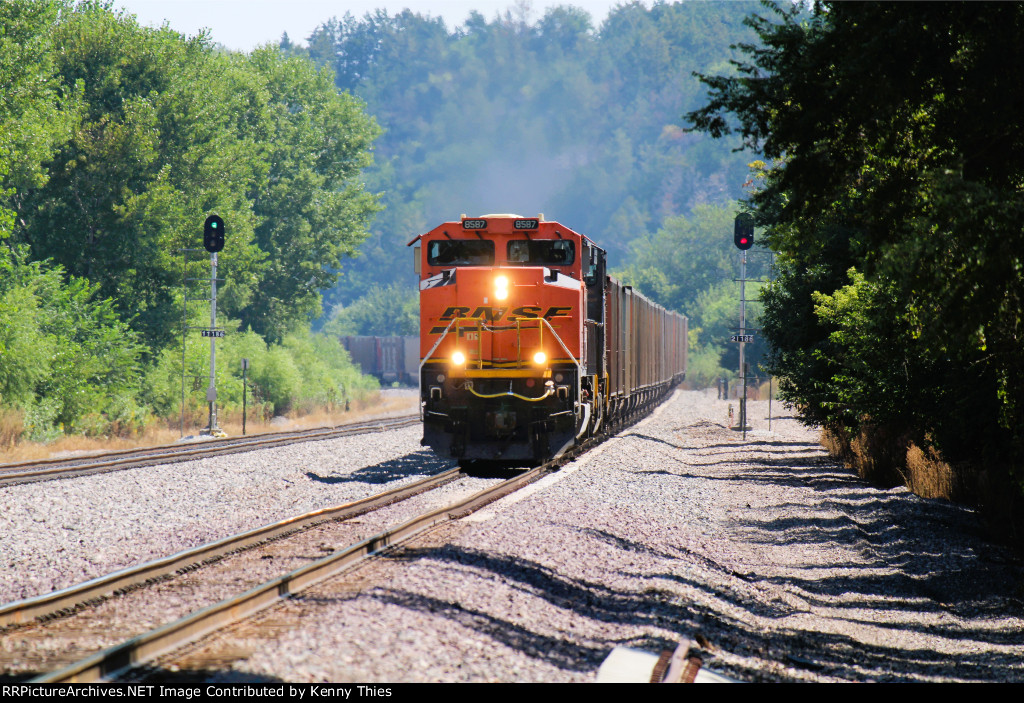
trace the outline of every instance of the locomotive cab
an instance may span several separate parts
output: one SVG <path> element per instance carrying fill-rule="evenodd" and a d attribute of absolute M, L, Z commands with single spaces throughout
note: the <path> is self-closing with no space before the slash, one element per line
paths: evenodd
<path fill-rule="evenodd" d="M 512 215 L 491 215 L 448 222 L 414 239 L 420 286 L 420 395 L 424 434 L 422 442 L 440 454 L 462 459 L 521 460 L 540 462 L 559 453 L 599 425 L 603 407 L 605 276 L 604 252 L 585 237 L 558 223 Z"/>

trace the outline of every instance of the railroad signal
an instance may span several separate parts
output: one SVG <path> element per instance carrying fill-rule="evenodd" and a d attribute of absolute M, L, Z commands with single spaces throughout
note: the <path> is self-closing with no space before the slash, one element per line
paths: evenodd
<path fill-rule="evenodd" d="M 225 241 L 225 226 L 224 221 L 219 215 L 209 215 L 204 224 L 204 248 L 211 253 L 216 253 L 223 249 Z"/>
<path fill-rule="evenodd" d="M 754 219 L 752 215 L 748 213 L 741 213 L 735 217 L 734 230 L 734 242 L 736 247 L 741 250 L 747 250 L 754 244 Z"/>

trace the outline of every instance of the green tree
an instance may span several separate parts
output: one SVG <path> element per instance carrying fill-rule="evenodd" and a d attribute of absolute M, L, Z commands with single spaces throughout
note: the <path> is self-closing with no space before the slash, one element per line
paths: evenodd
<path fill-rule="evenodd" d="M 780 276 L 766 295 L 766 331 L 773 345 L 774 369 L 786 379 L 785 392 L 813 421 L 853 430 L 865 419 L 888 419 L 936 444 L 949 459 L 987 456 L 1004 463 L 1024 446 L 1024 410 L 1018 400 L 1024 390 L 1024 362 L 1019 352 L 1024 256 L 1012 242 L 1020 226 L 1024 139 L 1017 127 L 1019 100 L 1009 67 L 1020 64 L 1024 51 L 1017 38 L 1024 27 L 1024 9 L 1015 4 L 974 6 L 951 4 L 896 5 L 817 3 L 806 13 L 798 6 L 774 9 L 773 17 L 750 19 L 763 45 L 745 47 L 750 59 L 734 75 L 704 77 L 711 90 L 708 105 L 688 115 L 696 127 L 717 136 L 738 132 L 745 143 L 776 162 L 753 200 L 779 254 Z M 863 335 L 869 332 L 885 336 L 881 353 L 867 354 Z"/>
<path fill-rule="evenodd" d="M 50 160 L 58 146 L 69 138 L 76 115 L 76 86 L 63 87 L 55 74 L 50 29 L 61 11 L 67 9 L 67 3 L 59 0 L 11 0 L 0 4 L 0 101 L 0 239 L 6 238 L 14 228 L 16 215 L 23 214 L 23 191 L 45 184 L 49 177 L 44 164 Z"/>
<path fill-rule="evenodd" d="M 111 424 L 118 421 L 135 428 L 141 426 L 145 412 L 135 404 L 143 347 L 128 326 L 119 320 L 112 300 L 97 297 L 97 287 L 80 278 L 72 277 L 65 281 L 62 268 L 26 262 L 24 249 L 15 252 L 0 246 L 0 405 L 24 410 L 34 417 L 29 431 L 38 438 L 47 438 L 55 430 L 77 431 L 89 427 L 108 432 Z"/>
<path fill-rule="evenodd" d="M 258 269 L 261 254 L 253 241 L 254 217 L 246 195 L 265 169 L 260 157 L 259 134 L 243 134 L 238 125 L 264 104 L 259 88 L 229 56 L 214 55 L 205 36 L 188 40 L 167 29 L 141 29 L 130 16 L 115 14 L 99 3 L 84 3 L 62 14 L 52 29 L 53 41 L 63 48 L 55 54 L 56 71 L 66 85 L 83 87 L 81 115 L 69 140 L 54 154 L 46 183 L 26 192 L 23 222 L 16 235 L 31 246 L 34 259 L 53 258 L 70 273 L 98 282 L 102 296 L 115 299 L 118 309 L 155 348 L 169 342 L 180 314 L 176 299 L 181 283 L 179 248 L 196 246 L 201 224 L 208 211 L 217 210 L 230 224 L 231 246 L 223 253 L 223 265 L 233 270 L 233 284 L 250 279 Z"/>
<path fill-rule="evenodd" d="M 337 309 L 323 329 L 324 334 L 341 336 L 348 335 L 391 336 L 417 336 L 419 332 L 419 314 L 418 297 L 416 291 L 400 285 L 394 285 L 384 288 L 375 285 L 362 297 L 348 306 Z"/>
<path fill-rule="evenodd" d="M 115 299 L 119 310 L 155 349 L 172 342 L 180 318 L 181 248 L 196 248 L 205 216 L 214 210 L 227 221 L 228 243 L 219 258 L 226 281 L 221 302 L 226 313 L 272 339 L 281 339 L 289 329 L 320 313 L 319 290 L 333 284 L 342 258 L 354 252 L 377 205 L 359 181 L 359 170 L 370 163 L 369 147 L 378 130 L 356 99 L 335 93 L 330 72 L 316 72 L 307 59 L 287 58 L 271 47 L 243 56 L 215 51 L 207 35 L 187 39 L 168 29 L 140 28 L 132 16 L 112 11 L 104 3 L 88 2 L 50 18 L 52 39 L 62 50 L 54 54 L 54 71 L 66 86 L 80 86 L 80 109 L 68 138 L 54 150 L 49 177 L 25 189 L 18 238 L 31 245 L 34 258 L 52 257 L 71 273 L 97 282 L 103 295 Z"/>
<path fill-rule="evenodd" d="M 472 12 L 462 26 L 448 30 L 441 21 L 406 11 L 393 16 L 381 10 L 359 19 L 349 16 L 323 24 L 309 39 L 311 58 L 336 70 L 336 85 L 362 98 L 385 130 L 376 148 L 377 164 L 366 176 L 372 189 L 383 191 L 385 208 L 374 222 L 362 257 L 347 268 L 345 281 L 327 297 L 331 304 L 350 304 L 374 285 L 389 286 L 398 276 L 411 287 L 415 279 L 402 251 L 409 238 L 462 213 L 508 212 L 543 213 L 589 235 L 609 250 L 616 264 L 623 263 L 632 240 L 659 226 L 666 218 L 689 213 L 699 203 L 735 201 L 747 171 L 728 146 L 681 130 L 679 113 L 697 106 L 702 91 L 692 72 L 720 64 L 730 53 L 729 45 L 753 36 L 740 19 L 756 5 L 739 3 L 660 3 L 649 9 L 634 2 L 615 9 L 607 21 L 595 28 L 587 12 L 568 6 L 550 8 L 533 24 L 510 12 L 490 20 Z"/>
<path fill-rule="evenodd" d="M 371 163 L 370 146 L 380 131 L 375 122 L 364 114 L 362 103 L 347 94 L 338 94 L 333 84 L 333 73 L 327 69 L 316 71 L 308 60 L 285 57 L 269 46 L 253 52 L 248 58 L 268 93 L 267 147 L 268 173 L 253 189 L 254 213 L 260 219 L 256 231 L 256 243 L 266 255 L 257 289 L 241 314 L 247 324 L 270 339 L 279 341 L 296 323 L 320 315 L 320 291 L 336 282 L 343 257 L 354 255 L 366 234 L 366 223 L 379 208 L 376 197 L 367 192 L 360 180 L 360 171 Z"/>

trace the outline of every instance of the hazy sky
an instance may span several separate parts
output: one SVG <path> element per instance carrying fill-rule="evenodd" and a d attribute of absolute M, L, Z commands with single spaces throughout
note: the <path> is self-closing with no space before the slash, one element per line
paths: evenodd
<path fill-rule="evenodd" d="M 247 51 L 262 43 L 278 40 L 285 31 L 294 42 L 302 43 L 317 26 L 334 16 L 340 17 L 349 12 L 358 17 L 381 6 L 393 14 L 407 7 L 422 14 L 443 17 L 449 29 L 463 23 L 471 10 L 479 10 L 487 19 L 514 6 L 514 0 L 213 0 L 115 0 L 115 4 L 136 15 L 143 26 L 160 26 L 166 21 L 171 28 L 188 35 L 194 35 L 204 28 L 211 29 L 213 40 L 231 49 Z M 581 7 L 590 13 L 596 26 L 606 17 L 609 10 L 623 2 L 619 0 L 534 0 L 529 3 L 531 20 L 539 19 L 547 7 L 567 4 Z"/>

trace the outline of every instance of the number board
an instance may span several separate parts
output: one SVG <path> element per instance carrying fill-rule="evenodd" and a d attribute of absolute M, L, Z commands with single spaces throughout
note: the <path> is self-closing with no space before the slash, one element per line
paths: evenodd
<path fill-rule="evenodd" d="M 729 338 L 731 342 L 739 342 L 752 343 L 754 340 L 754 334 L 741 334 L 739 335 L 733 335 Z"/>
<path fill-rule="evenodd" d="M 205 329 L 201 331 L 201 337 L 222 338 L 226 336 L 226 332 L 223 330 L 205 330 Z"/>

